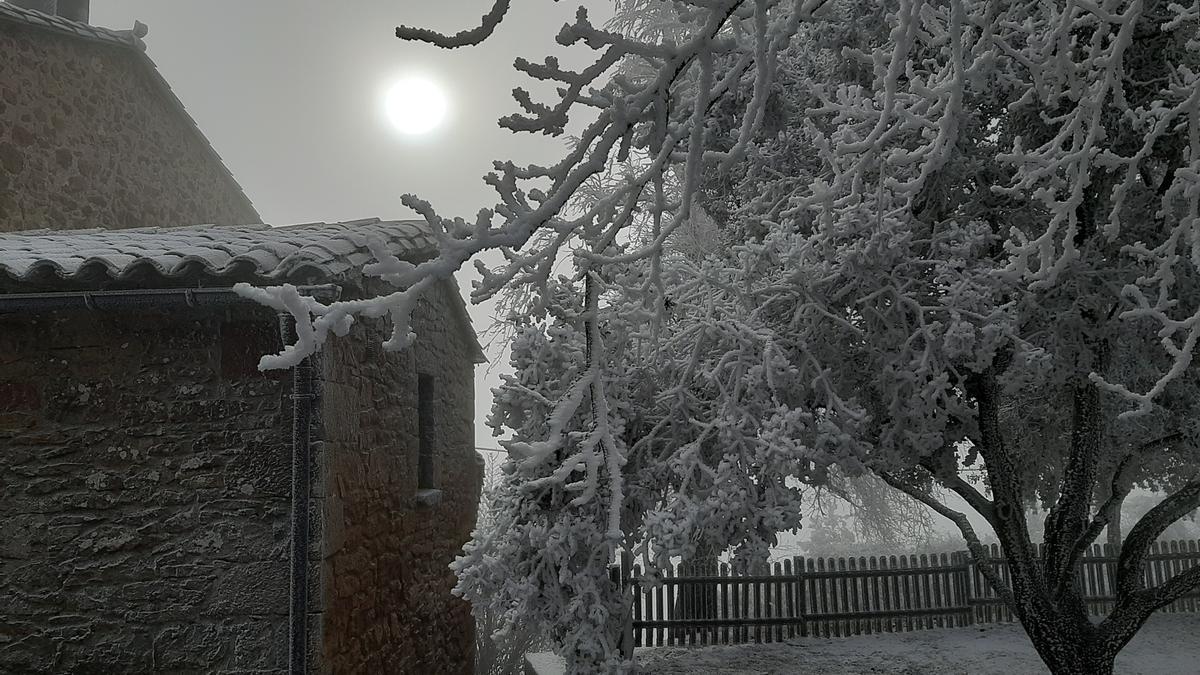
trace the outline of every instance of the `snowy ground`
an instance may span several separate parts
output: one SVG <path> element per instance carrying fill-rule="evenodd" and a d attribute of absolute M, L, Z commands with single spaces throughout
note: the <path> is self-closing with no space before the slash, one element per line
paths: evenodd
<path fill-rule="evenodd" d="M 912 675 L 1028 675 L 1048 673 L 1019 625 L 1009 624 L 952 629 L 942 629 L 842 638 L 804 638 L 781 643 L 699 648 L 666 647 L 638 649 L 637 659 L 642 672 L 666 675 L 697 675 L 715 673 L 725 675 L 841 675 L 873 673 Z M 1116 673 L 1123 675 L 1200 674 L 1200 614 L 1170 614 L 1154 616 L 1116 659 Z"/>

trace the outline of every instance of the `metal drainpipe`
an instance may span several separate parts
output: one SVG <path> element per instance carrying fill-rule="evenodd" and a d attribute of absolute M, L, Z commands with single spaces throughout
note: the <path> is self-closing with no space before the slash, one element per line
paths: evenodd
<path fill-rule="evenodd" d="M 315 399 L 312 358 L 307 358 L 293 368 L 292 501 L 290 519 L 291 539 L 289 599 L 289 656 L 290 672 L 297 675 L 307 673 L 308 550 L 310 545 L 309 518 L 311 473 L 310 426 Z M 34 313 L 63 310 L 118 311 L 175 308 L 213 308 L 255 303 L 227 288 L 178 288 L 45 293 L 0 294 L 0 315 L 8 313 Z M 302 294 L 335 298 L 341 293 L 337 285 L 297 286 Z M 285 344 L 295 338 L 290 315 L 280 315 L 280 331 Z"/>
<path fill-rule="evenodd" d="M 316 397 L 313 385 L 313 360 L 310 356 L 293 367 L 293 381 L 292 482 L 291 486 L 292 508 L 290 516 L 291 538 L 289 593 L 289 671 L 292 675 L 302 675 L 307 673 L 308 623 L 308 554 L 310 546 L 310 516 L 311 457 L 310 438 L 312 411 Z M 280 314 L 280 332 L 285 345 L 295 339 L 293 317 Z"/>

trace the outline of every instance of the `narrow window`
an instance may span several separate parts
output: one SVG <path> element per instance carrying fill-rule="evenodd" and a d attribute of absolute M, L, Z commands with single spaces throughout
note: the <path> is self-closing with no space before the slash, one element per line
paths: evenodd
<path fill-rule="evenodd" d="M 418 476 L 418 490 L 435 489 L 434 472 L 435 440 L 434 415 L 434 377 L 426 374 L 418 374 L 418 425 L 419 447 Z"/>

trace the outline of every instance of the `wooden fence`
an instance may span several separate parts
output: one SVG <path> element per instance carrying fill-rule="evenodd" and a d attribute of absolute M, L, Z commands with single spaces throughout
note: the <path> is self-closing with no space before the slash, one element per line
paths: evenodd
<path fill-rule="evenodd" d="M 637 565 L 621 572 L 633 587 L 632 634 L 634 646 L 768 642 L 807 636 L 839 637 L 867 633 L 906 631 L 1014 620 L 1011 611 L 988 584 L 969 555 L 962 551 L 954 554 L 806 559 L 800 556 L 747 574 L 732 573 L 726 563 L 704 569 L 682 565 L 677 569 L 666 569 L 658 585 L 648 582 Z M 1111 574 L 1117 560 L 1107 547 L 1093 546 L 1082 558 L 1081 590 L 1093 613 L 1107 614 L 1114 600 Z M 1144 580 L 1153 587 L 1200 562 L 1200 541 L 1174 541 L 1156 543 L 1147 560 Z M 1159 611 L 1200 611 L 1200 592 L 1189 594 Z M 1008 568 L 996 545 L 989 550 L 1003 581 L 1008 582 Z"/>

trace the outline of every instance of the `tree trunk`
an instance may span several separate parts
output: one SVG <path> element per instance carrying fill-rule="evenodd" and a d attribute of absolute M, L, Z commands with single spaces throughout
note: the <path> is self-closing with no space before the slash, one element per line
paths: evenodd
<path fill-rule="evenodd" d="M 1107 527 L 1107 542 L 1111 548 L 1113 555 L 1119 554 L 1122 540 L 1122 534 L 1121 530 L 1122 526 L 1121 506 L 1118 506 L 1113 512 Z"/>
<path fill-rule="evenodd" d="M 1041 599 L 1031 599 L 1018 613 L 1022 625 L 1039 655 L 1054 675 L 1112 675 L 1115 657 L 1119 650 L 1107 641 L 1078 606 L 1067 608 L 1055 608 Z"/>
<path fill-rule="evenodd" d="M 1100 648 L 1102 644 L 1096 640 L 1089 640 L 1078 644 L 1062 645 L 1062 651 L 1056 653 L 1052 656 L 1044 652 L 1039 652 L 1043 660 L 1054 675 L 1113 675 L 1114 669 L 1115 654 L 1108 653 Z"/>

